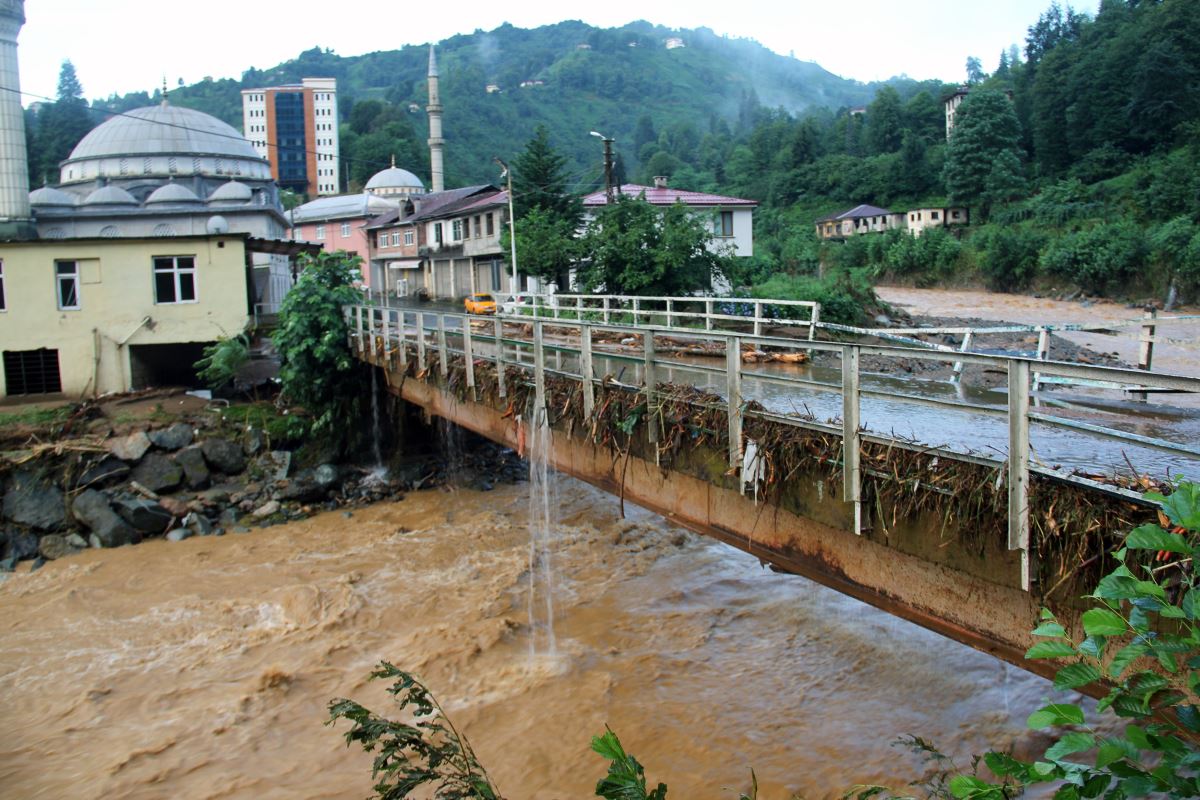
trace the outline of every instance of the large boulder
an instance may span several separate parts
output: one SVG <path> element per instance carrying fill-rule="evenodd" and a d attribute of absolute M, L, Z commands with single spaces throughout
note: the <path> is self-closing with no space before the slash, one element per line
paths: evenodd
<path fill-rule="evenodd" d="M 151 442 L 145 431 L 138 431 L 125 436 L 115 438 L 107 442 L 106 446 L 111 454 L 124 461 L 135 462 L 139 461 L 151 447 Z"/>
<path fill-rule="evenodd" d="M 169 458 L 159 453 L 150 453 L 135 467 L 131 475 L 132 479 L 153 492 L 162 492 L 171 491 L 179 487 L 183 480 L 184 475 L 182 467 Z"/>
<path fill-rule="evenodd" d="M 10 559 L 14 562 L 34 558 L 38 553 L 38 537 L 31 533 L 14 530 L 10 530 L 7 535 L 3 553 L 4 559 Z"/>
<path fill-rule="evenodd" d="M 58 534 L 49 534 L 42 537 L 39 541 L 39 554 L 48 561 L 64 557 L 78 551 L 70 545 L 65 536 Z"/>
<path fill-rule="evenodd" d="M 179 450 L 191 444 L 193 439 L 193 429 L 188 423 L 178 422 L 167 427 L 150 432 L 148 437 L 154 445 L 164 450 L 173 451 Z"/>
<path fill-rule="evenodd" d="M 90 467 L 80 476 L 77 485 L 83 487 L 98 485 L 107 485 L 127 478 L 131 470 L 126 463 L 111 455 L 105 455 L 101 460 Z"/>
<path fill-rule="evenodd" d="M 211 467 L 227 475 L 239 474 L 245 468 L 245 456 L 241 446 L 224 438 L 212 438 L 203 442 L 201 446 L 202 452 L 206 460 Z"/>
<path fill-rule="evenodd" d="M 210 471 L 199 446 L 192 446 L 181 450 L 174 456 L 175 462 L 182 468 L 186 485 L 190 489 L 202 489 L 208 486 L 210 479 Z"/>
<path fill-rule="evenodd" d="M 103 547 L 120 546 L 138 541 L 140 537 L 139 533 L 111 508 L 107 496 L 98 491 L 88 489 L 78 495 L 73 502 L 72 509 L 77 520 L 89 529 Z"/>
<path fill-rule="evenodd" d="M 56 530 L 62 528 L 66 521 L 66 514 L 64 494 L 58 487 L 47 483 L 30 473 L 18 470 L 14 475 L 11 483 L 4 496 L 3 511 L 5 517 L 19 524 L 42 530 Z"/>
<path fill-rule="evenodd" d="M 165 532 L 174 520 L 173 516 L 157 503 L 143 498 L 125 497 L 118 497 L 112 501 L 112 506 L 125 521 L 139 531 L 151 534 L 160 534 Z"/>
<path fill-rule="evenodd" d="M 292 452 L 283 450 L 275 450 L 264 454 L 259 460 L 259 464 L 267 475 L 268 480 L 285 480 L 291 472 L 292 458 Z"/>

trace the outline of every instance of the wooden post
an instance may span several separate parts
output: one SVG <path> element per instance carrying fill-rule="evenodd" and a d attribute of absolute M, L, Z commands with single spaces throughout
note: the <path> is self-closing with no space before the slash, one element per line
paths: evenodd
<path fill-rule="evenodd" d="M 507 393 L 505 383 L 504 366 L 503 323 L 501 319 L 498 317 L 494 319 L 494 333 L 496 353 L 495 359 L 497 379 L 499 388 L 498 391 L 500 397 L 505 397 Z"/>
<path fill-rule="evenodd" d="M 1139 353 L 1138 369 L 1149 372 L 1152 368 L 1152 363 L 1156 325 L 1152 323 L 1143 323 L 1140 342 Z M 1144 320 L 1154 320 L 1158 314 L 1155 308 L 1147 308 L 1144 313 Z M 1147 400 L 1147 392 L 1132 392 L 1131 397 L 1136 400 L 1143 402 Z"/>
<path fill-rule="evenodd" d="M 438 314 L 437 319 L 437 345 L 439 353 L 439 371 L 443 378 L 448 376 L 448 363 L 449 357 L 446 338 L 445 323 L 445 318 L 442 314 Z"/>
<path fill-rule="evenodd" d="M 1021 585 L 1023 590 L 1029 591 L 1031 587 L 1030 561 L 1029 480 L 1029 396 L 1030 366 L 1028 361 L 1016 359 L 1008 361 L 1008 405 L 1009 439 L 1008 476 L 1008 549 L 1021 551 Z"/>
<path fill-rule="evenodd" d="M 471 319 L 468 316 L 463 319 L 463 342 L 465 366 L 466 385 L 470 390 L 473 401 L 477 399 L 475 388 L 474 359 L 472 341 Z"/>
<path fill-rule="evenodd" d="M 424 322 L 424 312 L 416 312 L 416 329 L 418 370 L 423 372 L 426 368 L 426 346 Z"/>
<path fill-rule="evenodd" d="M 545 408 L 545 376 L 543 326 L 542 321 L 534 321 L 533 326 L 533 347 L 535 382 L 535 404 L 531 424 L 536 425 L 547 423 Z"/>
<path fill-rule="evenodd" d="M 736 469 L 740 467 L 742 452 L 742 431 L 743 415 L 741 385 L 741 338 L 736 336 L 726 338 L 726 387 L 728 418 L 729 458 L 730 467 Z"/>
<path fill-rule="evenodd" d="M 861 535 L 861 454 L 860 429 L 861 425 L 860 404 L 860 372 L 859 368 L 860 352 L 859 347 L 851 345 L 842 347 L 843 440 L 843 500 L 854 504 L 854 533 Z"/>
<path fill-rule="evenodd" d="M 655 445 L 659 440 L 659 425 L 656 393 L 657 377 L 655 361 L 656 355 L 653 330 L 645 330 L 643 334 L 644 364 L 644 379 L 647 408 L 646 417 L 649 443 Z"/>
<path fill-rule="evenodd" d="M 753 328 L 754 336 L 758 337 L 762 335 L 762 302 L 754 302 L 754 317 Z"/>
<path fill-rule="evenodd" d="M 592 330 L 590 325 L 581 325 L 580 371 L 582 379 L 584 417 L 590 417 L 594 408 L 594 393 L 595 389 L 593 381 L 594 374 L 593 365 L 592 338 Z"/>

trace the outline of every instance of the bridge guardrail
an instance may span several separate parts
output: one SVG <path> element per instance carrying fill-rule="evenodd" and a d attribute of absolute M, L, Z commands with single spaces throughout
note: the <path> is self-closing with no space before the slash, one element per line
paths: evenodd
<path fill-rule="evenodd" d="M 481 358 L 495 364 L 503 393 L 505 370 L 515 368 L 531 371 L 537 409 L 544 411 L 546 373 L 581 380 L 585 415 L 593 412 L 596 386 L 606 380 L 594 372 L 595 357 L 640 363 L 643 385 L 618 384 L 645 393 L 653 409 L 658 370 L 675 368 L 723 376 L 728 414 L 730 468 L 743 467 L 743 422 L 751 414 L 795 426 L 842 435 L 844 501 L 855 504 L 855 532 L 861 532 L 862 441 L 868 441 L 1001 468 L 1008 490 L 1008 547 L 1021 552 L 1023 588 L 1029 590 L 1029 479 L 1033 472 L 1140 501 L 1140 494 L 1039 463 L 1030 449 L 1030 424 L 1068 428 L 1085 436 L 1097 436 L 1200 460 L 1200 447 L 1031 411 L 1032 372 L 1065 379 L 1141 385 L 1172 391 L 1200 392 L 1200 379 L 1130 369 L 1064 363 L 1020 357 L 882 345 L 851 344 L 745 334 L 740 332 L 667 326 L 627 325 L 611 322 L 501 314 L 488 318 L 459 313 L 372 306 L 353 306 L 346 309 L 353 344 L 361 355 L 381 347 L 384 353 L 395 352 L 405 368 L 411 343 L 419 371 L 426 368 L 429 348 L 436 348 L 440 373 L 445 377 L 451 356 L 464 356 L 468 389 L 475 390 L 474 363 Z M 882 397 L 913 404 L 1006 418 L 1008 451 L 1003 459 L 929 445 L 862 429 L 861 402 L 864 397 Z M 862 356 L 970 363 L 1003 370 L 1007 377 L 1007 402 L 1003 410 L 954 400 L 864 389 L 861 380 Z M 800 416 L 747 410 L 742 382 L 750 379 L 842 395 L 841 422 L 824 423 Z M 838 384 L 745 369 L 741 356 L 743 345 L 791 350 L 832 352 L 840 358 L 841 372 Z M 724 366 L 677 362 L 660 356 L 655 339 L 721 341 L 725 354 Z M 599 348 L 592 339 L 596 331 L 611 332 L 642 340 L 640 355 Z M 563 354 L 576 358 L 578 371 L 568 370 L 560 364 Z M 547 366 L 547 354 L 556 355 L 556 367 Z M 505 333 L 505 326 L 516 326 L 520 334 Z"/>

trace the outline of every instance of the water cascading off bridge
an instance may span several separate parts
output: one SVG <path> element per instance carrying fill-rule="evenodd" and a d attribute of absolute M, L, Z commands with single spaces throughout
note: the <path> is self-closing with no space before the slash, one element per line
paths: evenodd
<path fill-rule="evenodd" d="M 1030 374 L 1131 383 L 1130 371 L 1011 358 L 773 337 L 679 325 L 668 313 L 665 326 L 581 315 L 573 319 L 482 318 L 453 313 L 363 306 L 348 309 L 352 343 L 359 357 L 378 368 L 389 391 L 433 414 L 528 454 L 531 465 L 530 616 L 537 650 L 553 651 L 551 508 L 545 471 L 552 468 L 607 490 L 621 503 L 631 502 L 755 555 L 772 568 L 801 575 L 1040 674 L 1053 672 L 1047 664 L 1023 659 L 1040 606 L 1049 606 L 1065 620 L 1077 614 L 1078 599 L 1124 531 L 1153 518 L 1156 510 L 1135 492 L 1047 465 L 1032 452 L 1030 442 L 1049 453 L 1063 428 L 1075 436 L 1094 434 L 1095 424 L 1053 420 L 1030 408 Z M 972 413 L 999 430 L 1008 452 L 983 454 L 947 446 L 935 447 L 863 429 L 861 403 L 882 393 L 864 384 L 859 362 L 862 355 L 974 363 L 1005 370 L 1008 378 L 1007 404 L 1001 409 L 914 397 L 905 400 L 944 416 Z M 841 360 L 840 386 L 747 369 L 741 357 L 745 345 L 791 352 L 831 352 Z M 791 383 L 804 393 L 841 394 L 840 417 L 823 420 L 753 400 L 756 383 Z M 1097 440 L 1117 440 L 1120 454 L 1141 449 L 1184 459 L 1200 458 L 1186 446 L 1118 430 Z M 718 342 L 724 353 L 720 366 L 681 360 L 681 340 Z M 1200 380 L 1140 373 L 1139 384 L 1196 392 Z M 990 435 L 984 423 L 966 428 Z"/>

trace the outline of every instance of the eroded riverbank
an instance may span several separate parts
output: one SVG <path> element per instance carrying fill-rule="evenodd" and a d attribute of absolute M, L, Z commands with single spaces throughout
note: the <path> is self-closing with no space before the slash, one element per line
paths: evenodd
<path fill-rule="evenodd" d="M 348 695 L 382 711 L 387 708 L 383 687 L 363 682 L 373 663 L 385 658 L 423 677 L 467 734 L 509 800 L 588 797 L 604 766 L 586 744 L 607 722 L 674 797 L 735 797 L 756 769 L 764 798 L 835 796 L 854 782 L 909 781 L 920 769 L 890 742 L 904 733 L 919 733 L 961 758 L 990 746 L 1024 749 L 1032 742 L 1023 719 L 1051 691 L 1048 683 L 796 577 L 773 574 L 740 552 L 672 528 L 651 514 L 620 521 L 615 500 L 572 480 L 557 478 L 555 563 L 558 659 L 529 658 L 527 617 L 528 487 L 417 492 L 400 502 L 329 513 L 255 532 L 85 552 L 0 583 L 0 710 L 7 722 L 0 738 L 0 793 L 7 797 L 360 798 L 369 794 L 369 758 L 345 748 L 337 732 L 322 725 L 329 698 Z"/>

